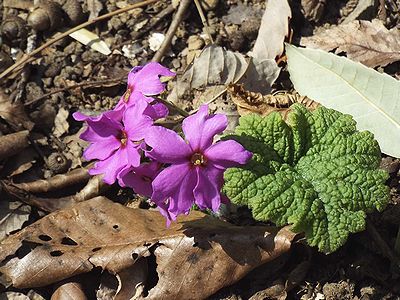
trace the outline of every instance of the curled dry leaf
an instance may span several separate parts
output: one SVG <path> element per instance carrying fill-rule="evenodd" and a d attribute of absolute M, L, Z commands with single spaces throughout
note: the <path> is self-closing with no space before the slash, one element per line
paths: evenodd
<path fill-rule="evenodd" d="M 83 287 L 81 283 L 74 281 L 67 281 L 59 286 L 54 292 L 51 297 L 51 300 L 68 300 L 66 299 L 75 300 L 87 300 L 87 298 L 83 290 Z"/>
<path fill-rule="evenodd" d="M 50 191 L 59 190 L 68 187 L 72 185 L 79 184 L 89 180 L 91 176 L 89 175 L 88 170 L 92 165 L 92 164 L 85 168 L 79 168 L 71 171 L 65 174 L 56 175 L 47 179 L 42 179 L 31 182 L 24 183 L 14 183 L 13 185 L 28 192 L 33 193 L 45 193 Z"/>
<path fill-rule="evenodd" d="M 279 111 L 284 117 L 288 112 L 290 106 L 295 103 L 300 103 L 306 106 L 308 109 L 313 110 L 317 108 L 320 104 L 305 96 L 301 96 L 296 93 L 280 93 L 272 95 L 263 95 L 259 93 L 250 92 L 244 89 L 242 85 L 230 85 L 228 88 L 228 93 L 233 101 L 237 106 L 238 111 L 241 116 L 254 113 L 265 116 L 274 111 Z"/>
<path fill-rule="evenodd" d="M 29 146 L 29 139 L 28 141 L 29 131 L 27 130 L 26 130 L 2 136 L 0 136 L 0 159 L 3 159 L 14 155 L 19 153 L 20 151 Z"/>
<path fill-rule="evenodd" d="M 28 117 L 25 112 L 24 107 L 21 103 L 13 103 L 6 94 L 0 91 L 0 117 L 4 119 L 8 123 L 14 127 L 17 128 L 30 130 L 33 128 L 34 124 Z"/>
<path fill-rule="evenodd" d="M 389 30 L 383 25 L 382 21 L 375 19 L 371 21 L 354 21 L 346 24 L 342 24 L 320 32 L 314 36 L 301 38 L 301 44 L 307 47 L 329 51 L 336 49 L 335 53 L 346 52 L 348 58 L 358 61 L 369 67 L 383 66 L 400 60 L 400 31 L 396 28 Z"/>
<path fill-rule="evenodd" d="M 294 234 L 286 228 L 280 228 L 262 226 L 246 227 L 235 226 L 195 211 L 187 216 L 182 216 L 167 229 L 164 218 L 156 211 L 131 209 L 111 201 L 103 197 L 99 197 L 77 204 L 71 208 L 52 213 L 8 238 L 0 245 L 1 283 L 19 288 L 44 286 L 99 267 L 112 273 L 116 274 L 134 265 L 139 258 L 155 257 L 159 282 L 150 290 L 147 299 L 203 299 L 225 286 L 231 285 L 257 266 L 272 260 L 289 250 Z"/>
<path fill-rule="evenodd" d="M 289 20 L 291 17 L 291 10 L 287 0 L 268 0 L 256 41 L 253 49 L 250 55 L 260 61 L 267 59 L 274 59 L 282 54 L 284 49 L 284 41 L 289 32 Z"/>
<path fill-rule="evenodd" d="M 248 60 L 240 53 L 230 51 L 218 46 L 212 45 L 205 48 L 200 55 L 196 58 L 191 66 L 176 83 L 174 88 L 168 97 L 168 100 L 180 106 L 184 106 L 188 103 L 179 103 L 183 99 L 185 94 L 195 89 L 199 89 L 212 88 L 212 95 L 208 95 L 210 101 L 215 96 L 221 94 L 227 84 L 239 82 L 244 83 L 249 90 L 270 92 L 272 83 L 277 79 L 280 70 L 275 61 L 272 59 L 260 61 L 256 59 Z"/>

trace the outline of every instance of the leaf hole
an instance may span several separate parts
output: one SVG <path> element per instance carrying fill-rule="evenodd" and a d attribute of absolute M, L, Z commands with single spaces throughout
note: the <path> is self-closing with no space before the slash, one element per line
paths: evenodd
<path fill-rule="evenodd" d="M 146 247 L 147 247 L 151 245 L 151 243 L 147 242 L 146 242 L 142 245 Z"/>
<path fill-rule="evenodd" d="M 137 259 L 139 255 L 136 253 L 132 253 L 132 257 L 134 261 L 135 260 Z"/>
<path fill-rule="evenodd" d="M 63 252 L 59 250 L 54 250 L 56 251 L 52 251 L 51 250 L 50 255 L 54 257 L 58 257 L 64 254 L 63 253 Z"/>
<path fill-rule="evenodd" d="M 38 238 L 43 241 L 51 241 L 52 239 L 50 236 L 46 235 L 39 235 Z"/>
<path fill-rule="evenodd" d="M 97 248 L 93 248 L 92 251 L 92 252 L 96 252 L 102 249 L 101 247 L 95 247 Z"/>
<path fill-rule="evenodd" d="M 114 226 L 113 224 L 113 229 L 117 230 L 119 227 L 116 223 Z"/>
<path fill-rule="evenodd" d="M 64 237 L 61 242 L 61 244 L 66 245 L 74 246 L 78 245 L 75 241 L 68 237 Z"/>
<path fill-rule="evenodd" d="M 42 245 L 39 243 L 37 243 L 23 240 L 22 243 L 21 247 L 16 251 L 16 254 L 19 259 L 21 259 L 27 255 L 36 248 L 36 247 Z"/>

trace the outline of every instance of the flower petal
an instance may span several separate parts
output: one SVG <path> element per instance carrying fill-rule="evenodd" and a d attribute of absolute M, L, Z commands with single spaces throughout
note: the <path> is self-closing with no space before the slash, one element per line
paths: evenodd
<path fill-rule="evenodd" d="M 223 169 L 240 165 L 244 165 L 249 161 L 252 156 L 252 153 L 246 150 L 242 145 L 237 142 L 233 140 L 229 140 L 225 141 L 220 141 L 213 145 L 208 148 L 204 153 L 210 163 L 211 163 L 217 167 Z"/>
<path fill-rule="evenodd" d="M 144 114 L 145 109 L 150 105 L 146 102 L 142 100 L 140 102 L 136 103 L 136 105 L 126 108 L 123 119 L 124 126 L 130 140 L 135 141 L 139 141 L 144 139 L 146 131 L 154 124 L 152 118 Z"/>
<path fill-rule="evenodd" d="M 197 183 L 194 189 L 195 203 L 198 205 L 200 209 L 204 209 L 208 208 L 213 210 L 215 213 L 219 208 L 221 203 L 220 190 L 221 186 L 216 183 L 221 180 L 217 177 L 221 177 L 220 173 L 223 174 L 223 170 L 219 170 L 219 173 L 217 172 L 214 170 L 208 172 L 205 169 L 198 167 L 196 171 L 197 171 Z"/>
<path fill-rule="evenodd" d="M 102 139 L 95 142 L 90 145 L 89 146 L 84 152 L 83 156 L 84 156 L 86 160 L 90 160 L 95 159 L 104 160 L 108 158 L 114 151 L 118 149 L 121 145 L 120 141 L 116 138 L 116 137 L 112 136 L 111 137 Z"/>
<path fill-rule="evenodd" d="M 151 126 L 147 131 L 145 137 L 145 141 L 149 146 L 153 148 L 151 151 L 147 152 L 147 156 L 153 158 L 153 159 L 162 163 L 179 163 L 188 162 L 191 156 L 192 152 L 190 148 L 178 134 L 171 130 L 158 126 Z"/>
<path fill-rule="evenodd" d="M 94 175 L 100 174 L 104 174 L 103 180 L 108 184 L 113 184 L 116 180 L 119 172 L 127 166 L 128 162 L 127 151 L 124 151 L 124 149 L 118 149 L 115 153 L 105 160 L 97 162 L 93 168 L 89 170 L 89 174 Z"/>
<path fill-rule="evenodd" d="M 175 76 L 175 73 L 170 71 L 168 68 L 164 67 L 158 63 L 152 62 L 146 65 L 139 71 L 134 74 L 130 77 L 133 87 L 135 91 L 139 91 L 145 95 L 149 96 L 150 95 L 156 95 L 162 93 L 165 89 L 165 83 L 161 83 L 159 76 L 171 76 L 169 77 Z M 129 80 L 129 74 L 128 77 Z"/>
<path fill-rule="evenodd" d="M 149 116 L 154 120 L 155 120 L 166 117 L 169 113 L 168 107 L 161 103 L 154 103 L 156 104 L 150 105 L 145 109 L 144 114 L 145 114 Z"/>
<path fill-rule="evenodd" d="M 119 175 L 118 178 L 119 185 L 123 187 L 127 186 L 133 189 L 136 193 L 144 196 L 151 197 L 152 193 L 152 181 L 158 173 L 160 169 L 160 165 L 156 162 L 149 163 L 143 164 L 138 167 L 132 167 L 124 169 Z"/>
<path fill-rule="evenodd" d="M 204 150 L 212 144 L 214 136 L 219 133 L 223 132 L 226 128 L 228 124 L 227 117 L 221 114 L 208 115 L 208 105 L 202 105 L 199 109 L 199 111 L 191 116 L 187 117 L 183 122 L 182 127 L 186 139 L 189 143 L 194 152 Z"/>
<path fill-rule="evenodd" d="M 107 115 L 111 114 L 112 116 L 112 111 L 108 111 L 97 116 L 91 117 L 92 116 L 87 116 L 79 112 L 74 112 L 73 117 L 78 121 L 85 121 L 92 131 L 82 136 L 87 136 L 91 135 L 93 139 L 94 138 L 93 134 L 97 134 L 101 138 L 112 136 L 117 136 L 122 128 L 118 121 L 109 118 Z"/>
<path fill-rule="evenodd" d="M 190 170 L 190 166 L 189 163 L 185 163 L 179 164 L 169 166 L 158 174 L 155 178 L 152 183 L 153 190 L 152 199 L 156 204 L 163 202 L 167 199 L 172 195 L 176 193 L 177 190 L 179 190 L 185 177 L 187 177 Z"/>

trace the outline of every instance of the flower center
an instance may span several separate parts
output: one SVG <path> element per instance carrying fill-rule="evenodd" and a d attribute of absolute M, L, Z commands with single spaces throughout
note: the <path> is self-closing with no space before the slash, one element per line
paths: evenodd
<path fill-rule="evenodd" d="M 122 147 L 126 146 L 128 138 L 126 131 L 122 130 L 120 134 L 120 135 L 119 139 Z"/>
<path fill-rule="evenodd" d="M 129 100 L 129 98 L 133 90 L 133 86 L 128 86 L 128 88 L 124 94 L 123 97 L 124 102 L 127 103 Z"/>
<path fill-rule="evenodd" d="M 191 162 L 194 166 L 198 166 L 205 165 L 207 161 L 203 154 L 199 153 L 194 153 L 191 158 Z"/>

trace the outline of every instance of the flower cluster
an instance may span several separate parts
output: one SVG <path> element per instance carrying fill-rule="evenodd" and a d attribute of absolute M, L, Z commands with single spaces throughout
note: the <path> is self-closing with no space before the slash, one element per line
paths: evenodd
<path fill-rule="evenodd" d="M 231 140 L 213 143 L 214 136 L 223 132 L 227 126 L 227 116 L 220 114 L 209 114 L 207 105 L 201 106 L 198 112 L 186 118 L 181 126 L 186 140 L 173 131 L 154 124 L 154 120 L 164 117 L 169 114 L 167 107 L 152 97 L 165 91 L 165 85 L 160 81 L 160 76 L 174 77 L 174 73 L 157 63 L 150 63 L 145 66 L 133 68 L 128 76 L 128 88 L 114 109 L 95 117 L 86 116 L 78 112 L 73 115 L 76 120 L 87 122 L 87 128 L 80 138 L 91 143 L 84 153 L 86 160 L 97 160 L 95 166 L 89 170 L 90 174 L 104 174 L 104 181 L 110 185 L 117 181 L 122 186 L 130 187 L 137 193 L 151 198 L 165 217 L 168 223 L 182 213 L 187 214 L 195 203 L 200 209 L 208 208 L 216 212 L 224 199 L 220 192 L 223 184 L 223 173 L 227 168 L 246 163 L 253 155 L 235 141 Z"/>

